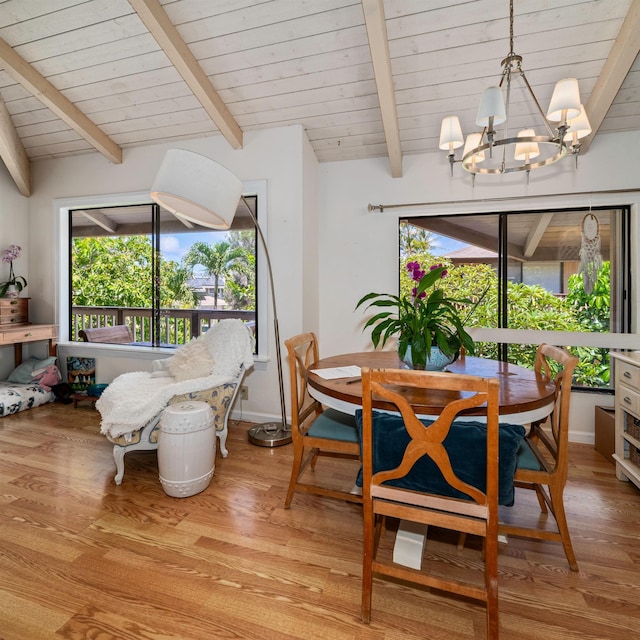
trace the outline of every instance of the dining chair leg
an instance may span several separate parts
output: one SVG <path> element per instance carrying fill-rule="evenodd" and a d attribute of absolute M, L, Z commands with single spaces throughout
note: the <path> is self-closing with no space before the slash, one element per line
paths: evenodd
<path fill-rule="evenodd" d="M 375 538 L 379 536 L 379 527 L 377 522 L 374 522 L 374 518 L 373 509 L 365 507 L 363 510 L 363 519 L 364 523 L 363 534 L 363 552 L 361 618 L 364 623 L 370 623 L 371 619 L 373 570 L 372 565 L 376 547 Z"/>
<path fill-rule="evenodd" d="M 556 521 L 567 560 L 571 570 L 576 572 L 579 571 L 572 544 L 565 513 L 562 490 L 558 491 L 551 490 L 551 500 L 553 512 Z"/>
<path fill-rule="evenodd" d="M 385 530 L 386 520 L 384 516 L 378 516 L 375 523 L 374 544 L 373 550 L 374 556 L 377 551 L 379 545 L 380 539 Z"/>
<path fill-rule="evenodd" d="M 292 469 L 289 484 L 285 501 L 285 509 L 290 508 L 296 485 L 300 474 L 304 449 L 301 447 L 294 446 Z"/>
<path fill-rule="evenodd" d="M 318 448 L 314 448 L 309 458 L 309 463 L 312 470 L 315 470 L 315 466 L 319 455 L 319 450 Z"/>
<path fill-rule="evenodd" d="M 498 533 L 497 528 L 494 532 L 488 531 L 486 537 L 483 537 L 483 549 L 482 553 L 485 566 L 485 582 L 487 598 L 486 604 L 487 610 L 487 640 L 498 640 L 499 636 L 499 616 L 498 593 Z"/>
<path fill-rule="evenodd" d="M 544 489 L 539 485 L 535 485 L 535 491 L 539 504 L 541 512 L 547 514 L 548 510 L 546 502 Z"/>

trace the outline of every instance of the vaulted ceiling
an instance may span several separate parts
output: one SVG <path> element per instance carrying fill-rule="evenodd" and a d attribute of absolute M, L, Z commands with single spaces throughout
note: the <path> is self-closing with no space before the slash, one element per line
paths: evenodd
<path fill-rule="evenodd" d="M 244 147 L 244 133 L 263 128 L 296 124 L 303 125 L 320 162 L 387 156 L 392 176 L 401 176 L 403 155 L 437 150 L 441 117 L 455 112 L 466 134 L 472 131 L 481 90 L 499 81 L 501 60 L 509 53 L 509 2 L 503 0 L 3 0 L 0 6 L 0 155 L 23 195 L 30 195 L 30 161 L 97 151 L 115 163 L 122 162 L 122 148 L 220 134 L 236 149 Z M 556 80 L 576 76 L 593 129 L 582 150 L 600 133 L 640 129 L 640 0 L 514 0 L 514 51 L 523 57 L 523 67 L 541 105 L 546 109 Z M 510 127 L 517 129 L 529 122 L 532 107 L 515 95 Z"/>

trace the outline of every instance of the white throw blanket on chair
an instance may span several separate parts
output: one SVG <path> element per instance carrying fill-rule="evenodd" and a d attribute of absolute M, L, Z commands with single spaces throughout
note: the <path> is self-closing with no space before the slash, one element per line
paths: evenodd
<path fill-rule="evenodd" d="M 209 376 L 177 381 L 168 374 L 161 377 L 151 373 L 139 371 L 120 375 L 108 386 L 96 404 L 102 418 L 101 433 L 115 438 L 141 429 L 158 415 L 173 396 L 209 389 L 233 381 L 236 377 L 242 364 L 248 370 L 253 364 L 253 353 L 254 341 L 249 329 L 241 320 L 229 319 L 220 322 L 212 326 L 197 343 L 209 351 L 214 363 L 213 370 Z"/>

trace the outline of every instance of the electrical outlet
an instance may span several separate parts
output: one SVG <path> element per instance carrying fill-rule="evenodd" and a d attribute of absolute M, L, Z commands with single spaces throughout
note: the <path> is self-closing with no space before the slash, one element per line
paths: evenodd
<path fill-rule="evenodd" d="M 240 398 L 243 400 L 248 400 L 248 387 L 246 386 L 241 386 L 240 393 Z"/>

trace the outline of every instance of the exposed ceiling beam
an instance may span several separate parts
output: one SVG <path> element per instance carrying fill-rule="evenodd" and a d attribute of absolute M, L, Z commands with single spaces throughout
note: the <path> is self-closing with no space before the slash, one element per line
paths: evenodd
<path fill-rule="evenodd" d="M 10 174 L 22 195 L 28 198 L 31 194 L 30 162 L 3 100 L 0 97 L 0 155 Z"/>
<path fill-rule="evenodd" d="M 463 226 L 462 224 L 456 224 L 449 221 L 440 219 L 433 217 L 422 217 L 418 218 L 411 218 L 411 224 L 422 227 L 427 230 L 474 246 L 483 248 L 497 253 L 497 238 Z M 509 258 L 520 261 L 524 261 L 524 257 L 522 247 L 514 243 L 508 243 L 507 252 Z"/>
<path fill-rule="evenodd" d="M 392 177 L 402 177 L 402 155 L 394 88 L 391 67 L 387 31 L 383 4 L 383 0 L 361 0 L 363 9 L 375 79 L 376 84 Z"/>
<path fill-rule="evenodd" d="M 240 149 L 243 145 L 243 132 L 216 91 L 205 73 L 157 0 L 129 0 L 129 2 L 153 37 L 158 43 L 225 138 L 234 149 Z"/>
<path fill-rule="evenodd" d="M 0 38 L 0 63 L 8 74 L 28 90 L 39 100 L 95 148 L 112 162 L 118 164 L 122 162 L 122 149 L 112 140 L 70 101 L 37 71 L 11 48 L 4 40 Z"/>
<path fill-rule="evenodd" d="M 96 210 L 88 209 L 80 212 L 83 216 L 109 233 L 113 234 L 117 232 L 118 227 L 117 223 L 113 219 L 102 213 Z"/>
<path fill-rule="evenodd" d="M 542 214 L 536 218 L 525 242 L 524 249 L 524 258 L 530 258 L 534 255 L 543 236 L 547 228 L 555 214 L 547 212 Z"/>
<path fill-rule="evenodd" d="M 581 153 L 585 152 L 596 135 L 620 88 L 640 51 L 640 0 L 633 0 L 609 55 L 598 78 L 585 108 L 587 112 L 592 129 L 592 133 L 586 137 L 581 147 Z"/>

